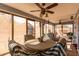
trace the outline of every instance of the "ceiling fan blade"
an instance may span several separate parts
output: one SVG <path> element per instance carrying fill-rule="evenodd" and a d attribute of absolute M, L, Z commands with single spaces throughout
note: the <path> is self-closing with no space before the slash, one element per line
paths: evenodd
<path fill-rule="evenodd" d="M 34 10 L 32 11 L 29 12 L 35 12 L 40 11 L 42 10 Z"/>
<path fill-rule="evenodd" d="M 55 12 L 51 11 L 47 10 L 49 11 L 45 11 L 52 14 Z"/>
<path fill-rule="evenodd" d="M 55 4 L 52 4 L 45 8 L 48 9 L 52 8 L 58 5 L 58 3 L 53 3 Z"/>
<path fill-rule="evenodd" d="M 35 3 L 39 8 L 43 9 L 41 5 L 39 3 Z"/>

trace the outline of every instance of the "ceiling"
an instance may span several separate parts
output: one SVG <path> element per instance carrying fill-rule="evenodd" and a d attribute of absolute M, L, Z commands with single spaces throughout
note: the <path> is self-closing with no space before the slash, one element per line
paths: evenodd
<path fill-rule="evenodd" d="M 58 22 L 60 19 L 64 21 L 71 20 L 69 19 L 71 15 L 75 14 L 76 13 L 79 7 L 79 3 L 60 3 L 58 4 L 59 5 L 53 8 L 51 8 L 50 10 L 54 11 L 55 12 L 54 14 L 48 14 L 49 15 L 49 17 L 43 17 L 43 19 L 45 19 L 48 20 L 54 23 Z M 10 6 L 15 8 L 31 14 L 36 16 L 39 17 L 40 12 L 30 12 L 31 10 L 38 10 L 41 9 L 35 5 L 34 3 L 7 3 L 6 5 L 12 6 Z M 51 3 L 46 3 L 46 6 L 50 5 Z M 68 19 L 66 20 L 66 19 Z M 65 19 L 65 20 L 64 20 Z"/>

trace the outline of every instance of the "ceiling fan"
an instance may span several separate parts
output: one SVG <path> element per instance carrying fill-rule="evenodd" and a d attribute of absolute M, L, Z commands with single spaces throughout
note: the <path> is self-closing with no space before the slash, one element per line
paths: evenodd
<path fill-rule="evenodd" d="M 35 10 L 29 12 L 39 12 L 40 11 L 40 16 L 41 18 L 44 14 L 47 18 L 48 17 L 48 13 L 53 14 L 54 14 L 54 12 L 49 10 L 50 9 L 57 6 L 58 4 L 59 3 L 54 3 L 46 7 L 44 6 L 47 4 L 44 3 L 40 4 L 38 3 L 34 3 L 42 10 Z"/>

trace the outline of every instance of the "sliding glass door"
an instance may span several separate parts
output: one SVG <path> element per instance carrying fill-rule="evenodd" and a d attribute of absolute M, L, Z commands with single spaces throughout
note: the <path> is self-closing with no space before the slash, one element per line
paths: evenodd
<path fill-rule="evenodd" d="M 63 26 L 63 33 L 66 33 L 73 32 L 73 25 L 71 24 L 66 24 L 64 25 Z"/>
<path fill-rule="evenodd" d="M 56 25 L 55 28 L 55 32 L 60 36 L 62 36 L 62 30 L 61 26 L 63 25 Z"/>
<path fill-rule="evenodd" d="M 50 31 L 52 33 L 54 33 L 54 26 L 49 24 L 45 24 L 44 27 L 44 34 L 50 33 L 48 32 Z"/>
<path fill-rule="evenodd" d="M 44 34 L 47 34 L 48 32 L 48 24 L 44 24 Z"/>
<path fill-rule="evenodd" d="M 51 33 L 54 33 L 54 26 L 50 24 L 48 24 L 48 28 Z"/>
<path fill-rule="evenodd" d="M 40 36 L 40 22 L 35 21 L 35 38 L 39 38 Z"/>
<path fill-rule="evenodd" d="M 9 51 L 8 48 L 8 40 L 11 39 L 11 17 L 13 16 L 3 13 L 0 12 L 0 55 L 4 54 Z"/>
<path fill-rule="evenodd" d="M 14 40 L 19 43 L 22 44 L 24 44 L 24 35 L 26 35 L 26 19 L 21 17 L 15 16 L 14 17 Z"/>

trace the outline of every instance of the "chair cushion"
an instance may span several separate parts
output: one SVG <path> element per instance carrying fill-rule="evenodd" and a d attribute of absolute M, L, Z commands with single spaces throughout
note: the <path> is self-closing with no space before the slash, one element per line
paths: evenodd
<path fill-rule="evenodd" d="M 31 39 L 33 40 L 28 40 L 24 43 L 27 44 L 35 45 L 40 43 L 38 39 Z"/>
<path fill-rule="evenodd" d="M 25 35 L 25 41 L 33 39 L 34 39 L 36 38 L 32 35 Z"/>

